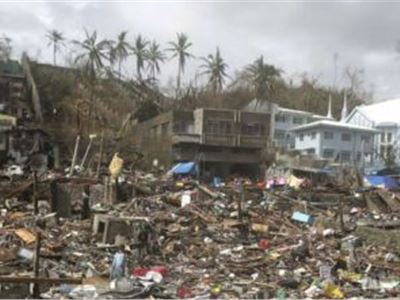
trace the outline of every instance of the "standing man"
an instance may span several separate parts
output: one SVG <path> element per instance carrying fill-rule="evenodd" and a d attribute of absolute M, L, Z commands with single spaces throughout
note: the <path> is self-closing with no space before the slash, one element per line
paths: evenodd
<path fill-rule="evenodd" d="M 119 279 L 125 276 L 126 259 L 124 249 L 125 249 L 124 245 L 120 245 L 119 250 L 114 254 L 110 275 L 110 280 L 117 279 Z"/>
<path fill-rule="evenodd" d="M 85 184 L 84 189 L 82 196 L 82 201 L 81 216 L 81 220 L 84 220 L 90 218 L 90 186 Z"/>

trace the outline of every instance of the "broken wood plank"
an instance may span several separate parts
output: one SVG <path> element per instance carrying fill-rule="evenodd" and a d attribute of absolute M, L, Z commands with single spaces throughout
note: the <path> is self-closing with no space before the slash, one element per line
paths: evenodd
<path fill-rule="evenodd" d="M 36 241 L 36 237 L 33 233 L 28 230 L 24 228 L 22 228 L 14 231 L 15 234 L 26 243 L 29 244 L 34 243 L 32 242 Z"/>
<path fill-rule="evenodd" d="M 4 276 L 0 276 L 0 283 L 27 283 L 48 284 L 54 285 L 65 284 L 82 284 L 82 278 L 56 278 L 34 277 L 26 277 Z"/>

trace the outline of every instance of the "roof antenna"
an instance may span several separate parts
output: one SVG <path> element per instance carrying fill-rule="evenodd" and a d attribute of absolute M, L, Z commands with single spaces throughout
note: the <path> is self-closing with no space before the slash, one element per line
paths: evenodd
<path fill-rule="evenodd" d="M 329 100 L 328 109 L 327 118 L 331 119 L 333 118 L 332 115 L 332 101 L 331 94 L 329 94 Z"/>
<path fill-rule="evenodd" d="M 347 116 L 347 93 L 348 92 L 344 91 L 344 96 L 343 105 L 341 113 L 341 122 L 344 122 Z"/>

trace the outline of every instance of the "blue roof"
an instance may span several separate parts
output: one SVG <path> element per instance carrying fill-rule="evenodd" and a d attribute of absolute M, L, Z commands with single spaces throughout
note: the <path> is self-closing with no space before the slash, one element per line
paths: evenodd
<path fill-rule="evenodd" d="M 198 172 L 197 164 L 194 162 L 188 162 L 184 163 L 179 163 L 173 167 L 173 168 L 169 171 L 175 175 L 196 175 Z"/>
<path fill-rule="evenodd" d="M 372 186 L 377 187 L 381 187 L 389 189 L 394 189 L 399 187 L 399 185 L 396 180 L 391 177 L 387 176 L 365 176 L 364 179 Z"/>

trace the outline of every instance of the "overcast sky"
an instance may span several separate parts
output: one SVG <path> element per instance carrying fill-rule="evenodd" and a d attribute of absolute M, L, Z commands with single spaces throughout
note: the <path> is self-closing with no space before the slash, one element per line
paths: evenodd
<path fill-rule="evenodd" d="M 167 47 L 166 42 L 175 38 L 176 32 L 186 32 L 194 44 L 190 52 L 199 57 L 215 52 L 216 46 L 220 47 L 222 55 L 230 67 L 230 73 L 242 68 L 262 54 L 266 61 L 277 66 L 285 71 L 285 77 L 296 80 L 304 71 L 325 84 L 330 85 L 334 83 L 334 53 L 338 53 L 336 84 L 341 85 L 349 84 L 342 78 L 343 69 L 347 66 L 357 67 L 364 70 L 365 89 L 373 88 L 376 100 L 400 97 L 400 61 L 395 51 L 396 41 L 400 39 L 400 3 L 390 2 L 304 2 L 201 2 L 126 2 L 32 2 L 26 1 L 18 3 L 0 1 L 0 34 L 4 33 L 13 40 L 14 53 L 19 56 L 22 50 L 27 50 L 31 56 L 50 62 L 52 57 L 45 37 L 46 29 L 59 29 L 70 39 L 79 39 L 83 37 L 83 28 L 90 30 L 96 29 L 102 38 L 115 38 L 118 33 L 128 29 L 131 41 L 138 32 L 150 39 L 155 39 Z M 176 61 L 170 61 L 163 66 L 162 80 L 165 85 L 176 73 Z M 187 81 L 193 77 L 198 61 L 188 62 Z M 126 71 L 134 73 L 133 67 Z"/>

